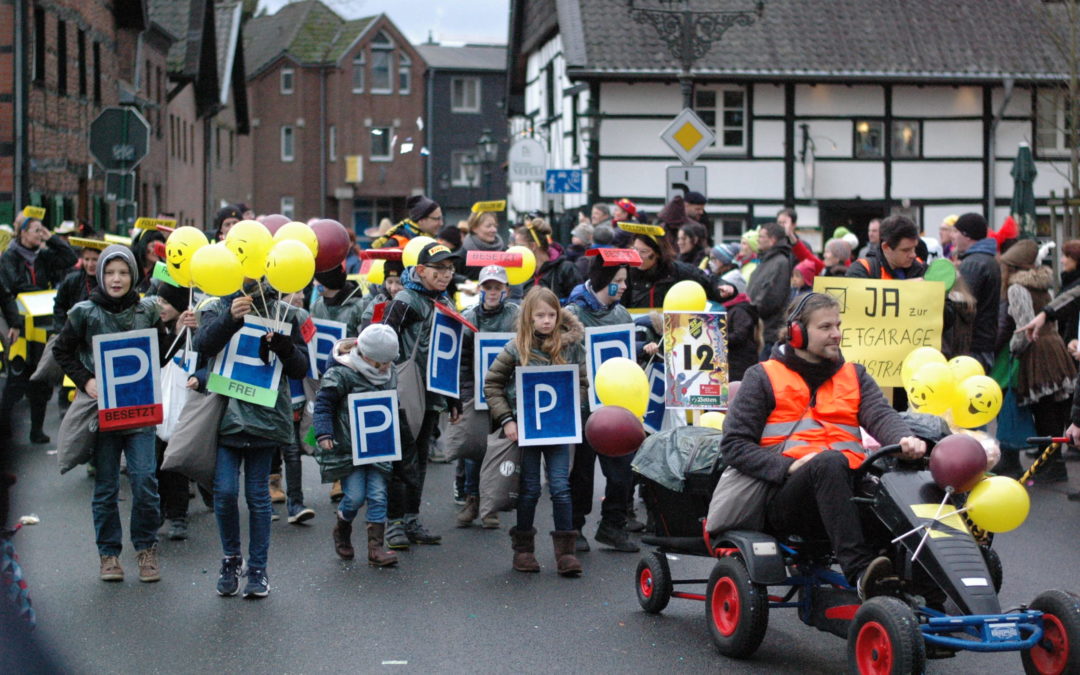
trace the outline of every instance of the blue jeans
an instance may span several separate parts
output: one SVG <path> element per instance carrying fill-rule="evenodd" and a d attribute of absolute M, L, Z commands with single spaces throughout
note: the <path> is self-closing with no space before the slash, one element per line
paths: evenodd
<path fill-rule="evenodd" d="M 479 496 L 480 471 L 482 466 L 482 462 L 477 460 L 467 459 L 463 459 L 464 469 L 464 484 L 463 491 L 466 496 Z"/>
<path fill-rule="evenodd" d="M 348 476 L 341 481 L 343 496 L 339 509 L 339 513 L 344 520 L 351 522 L 355 519 L 362 505 L 367 502 L 366 520 L 370 523 L 382 523 L 386 521 L 387 505 L 387 478 L 385 474 L 372 466 L 357 466 Z"/>
<path fill-rule="evenodd" d="M 554 525 L 557 531 L 572 531 L 572 504 L 569 477 L 571 445 L 531 446 L 521 448 L 522 456 L 520 483 L 520 491 L 517 508 L 517 530 L 526 531 L 533 529 L 536 507 L 541 494 L 541 457 L 543 457 L 548 480 L 549 492 L 552 500 Z"/>
<path fill-rule="evenodd" d="M 275 447 L 254 447 L 238 448 L 219 446 L 214 481 L 214 509 L 224 556 L 241 556 L 240 523 L 238 504 L 240 466 L 244 464 L 244 477 L 245 497 L 249 512 L 249 545 L 248 566 L 265 569 L 267 565 L 272 511 L 269 493 L 269 469 Z"/>
<path fill-rule="evenodd" d="M 156 472 L 155 434 L 152 427 L 132 433 L 99 432 L 93 462 L 96 469 L 92 508 L 98 550 L 100 555 L 119 555 L 122 549 L 122 529 L 118 505 L 120 461 L 121 453 L 125 454 L 132 496 L 130 527 L 130 539 L 136 551 L 147 549 L 157 542 L 157 529 L 161 526 L 160 502 Z"/>

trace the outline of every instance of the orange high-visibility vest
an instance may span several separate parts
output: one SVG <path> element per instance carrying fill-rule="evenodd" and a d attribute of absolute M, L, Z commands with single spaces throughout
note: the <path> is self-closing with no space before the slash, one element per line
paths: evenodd
<path fill-rule="evenodd" d="M 883 280 L 892 280 L 893 278 L 884 265 L 878 265 L 879 278 Z M 860 258 L 856 262 L 860 263 L 866 270 L 869 274 L 873 275 L 873 270 L 870 263 L 867 259 Z"/>
<path fill-rule="evenodd" d="M 861 395 L 858 377 L 853 363 L 845 363 L 835 375 L 817 389 L 814 401 L 811 401 L 809 387 L 802 377 L 778 360 L 768 360 L 761 364 L 769 378 L 774 394 L 776 405 L 766 422 L 761 441 L 763 447 L 780 446 L 781 454 L 795 459 L 827 449 L 839 450 L 846 456 L 852 469 L 859 468 L 865 457 L 858 417 Z"/>

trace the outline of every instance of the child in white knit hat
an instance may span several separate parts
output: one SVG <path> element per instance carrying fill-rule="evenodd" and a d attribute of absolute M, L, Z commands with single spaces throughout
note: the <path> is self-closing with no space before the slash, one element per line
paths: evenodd
<path fill-rule="evenodd" d="M 398 337 L 393 328 L 383 324 L 372 324 L 363 330 L 358 338 L 339 340 L 333 351 L 334 364 L 322 376 L 313 414 L 313 424 L 317 441 L 316 458 L 320 465 L 322 482 L 329 483 L 340 480 L 344 494 L 338 508 L 333 536 L 335 550 L 342 559 L 351 560 L 356 555 L 351 541 L 352 523 L 366 501 L 368 564 L 380 567 L 395 565 L 397 561 L 396 553 L 383 549 L 387 506 L 387 481 L 392 470 L 390 462 L 354 466 L 349 420 L 348 397 L 354 393 L 390 390 L 396 389 L 397 379 L 393 364 L 398 355 Z"/>

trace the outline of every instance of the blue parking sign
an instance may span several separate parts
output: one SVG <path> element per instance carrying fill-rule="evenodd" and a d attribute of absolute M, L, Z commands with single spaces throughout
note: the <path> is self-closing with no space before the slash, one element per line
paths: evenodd
<path fill-rule="evenodd" d="M 266 407 L 275 407 L 278 395 L 278 387 L 283 370 L 283 364 L 276 354 L 270 351 L 269 364 L 264 363 L 259 356 L 259 343 L 271 328 L 271 321 L 246 314 L 243 326 L 235 333 L 222 351 L 215 358 L 208 380 L 207 390 Z M 291 336 L 292 324 L 278 322 L 272 328 Z"/>
<path fill-rule="evenodd" d="M 157 330 L 151 328 L 120 333 L 96 335 L 91 340 L 98 391 L 99 427 L 103 432 L 159 425 L 164 420 L 160 379 L 160 363 Z"/>
<path fill-rule="evenodd" d="M 596 372 L 602 363 L 610 359 L 620 357 L 635 360 L 634 341 L 634 323 L 609 326 L 591 327 L 585 328 L 586 363 L 589 387 L 590 410 L 595 410 L 603 405 L 597 396 L 595 390 L 595 380 Z"/>
<path fill-rule="evenodd" d="M 390 462 L 402 459 L 397 391 L 376 391 L 350 394 L 347 400 L 349 415 L 353 465 L 362 465 L 380 462 Z"/>
<path fill-rule="evenodd" d="M 516 368 L 516 412 L 520 446 L 575 444 L 582 441 L 582 425 L 580 409 L 579 366 L 575 364 L 568 365 L 520 367 Z"/>
<path fill-rule="evenodd" d="M 656 433 L 661 430 L 665 409 L 665 391 L 666 381 L 663 361 L 659 359 L 653 359 L 645 369 L 649 386 L 649 397 L 647 410 L 643 420 L 644 427 L 651 433 Z"/>
<path fill-rule="evenodd" d="M 474 386 L 475 390 L 474 405 L 475 410 L 488 410 L 489 406 L 483 391 L 486 374 L 507 343 L 515 338 L 516 334 L 511 332 L 474 333 Z"/>
<path fill-rule="evenodd" d="M 427 361 L 427 390 L 454 398 L 460 398 L 460 366 L 463 325 L 455 319 L 437 310 L 433 316 L 429 342 L 429 351 Z"/>
<path fill-rule="evenodd" d="M 342 322 L 311 318 L 312 323 L 315 329 L 312 339 L 308 342 L 309 362 L 308 378 L 318 379 L 332 363 L 330 361 L 335 344 L 346 337 L 346 324 Z"/>

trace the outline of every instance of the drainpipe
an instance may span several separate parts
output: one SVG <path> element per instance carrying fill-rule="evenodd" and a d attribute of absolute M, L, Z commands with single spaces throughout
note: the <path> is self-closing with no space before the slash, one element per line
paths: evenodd
<path fill-rule="evenodd" d="M 988 148 L 989 159 L 988 186 L 987 220 L 993 227 L 996 205 L 996 132 L 999 124 L 1012 97 L 1015 82 L 1013 78 L 1003 79 L 1004 97 L 992 120 Z"/>
<path fill-rule="evenodd" d="M 320 108 L 319 125 L 320 147 L 320 194 L 318 202 L 319 208 L 317 212 L 320 217 L 326 217 L 327 176 L 326 119 L 327 106 L 326 95 L 326 85 L 327 67 L 323 65 L 320 69 Z"/>
<path fill-rule="evenodd" d="M 27 200 L 26 177 L 26 160 L 27 118 L 25 113 L 27 93 L 26 23 L 24 0 L 14 0 L 14 122 L 14 171 L 13 208 L 16 212 Z"/>

